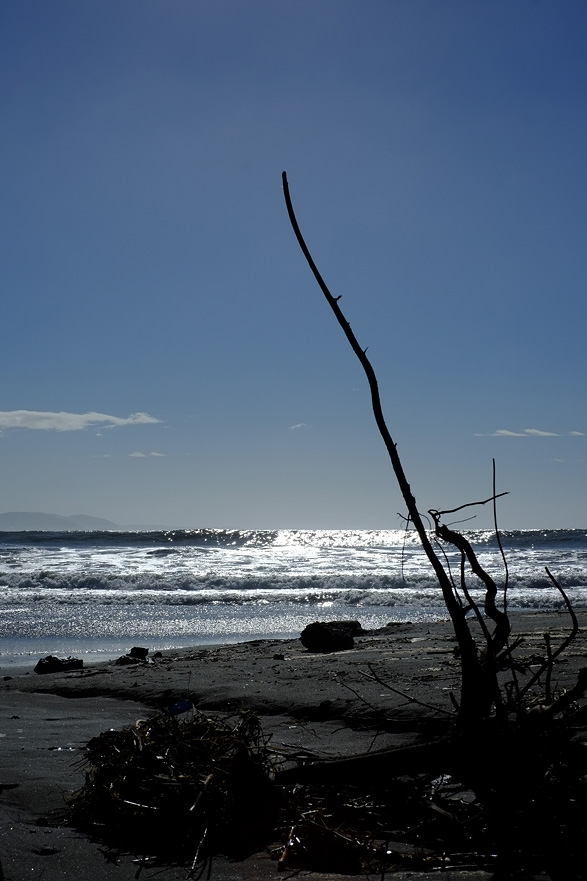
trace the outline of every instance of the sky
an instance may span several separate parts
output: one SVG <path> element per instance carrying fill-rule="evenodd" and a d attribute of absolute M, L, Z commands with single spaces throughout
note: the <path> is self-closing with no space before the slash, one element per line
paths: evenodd
<path fill-rule="evenodd" d="M 3 323 L 0 350 L 0 510 L 94 515 L 125 524 L 231 528 L 402 528 L 405 509 L 372 415 L 365 376 L 304 261 L 287 218 L 280 175 L 286 170 L 296 215 L 312 255 L 376 370 L 387 422 L 421 511 L 450 508 L 491 496 L 494 458 L 501 528 L 587 528 L 586 298 L 587 266 L 587 5 L 581 0 L 102 0 L 6 0 L 0 7 L 0 84 L 2 95 L 0 234 Z M 470 528 L 491 526 L 490 505 L 466 511 Z"/>

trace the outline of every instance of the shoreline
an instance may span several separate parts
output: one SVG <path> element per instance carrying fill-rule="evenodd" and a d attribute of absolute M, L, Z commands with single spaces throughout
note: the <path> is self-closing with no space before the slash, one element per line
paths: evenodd
<path fill-rule="evenodd" d="M 371 610 L 362 615 L 363 609 L 333 608 L 317 608 L 310 612 L 306 612 L 287 628 L 229 630 L 217 632 L 206 632 L 201 629 L 196 632 L 178 632 L 171 635 L 135 633 L 130 635 L 26 637 L 0 636 L 0 677 L 6 674 L 17 675 L 21 672 L 32 669 L 41 658 L 51 655 L 62 657 L 75 657 L 83 660 L 84 666 L 110 662 L 123 655 L 134 645 L 149 647 L 151 655 L 157 651 L 168 653 L 188 651 L 194 648 L 229 646 L 261 640 L 289 641 L 297 639 L 302 629 L 314 620 L 331 620 L 356 617 L 367 632 L 374 633 L 399 624 L 410 624 L 421 628 L 446 620 L 446 612 L 431 612 L 427 617 L 411 614 L 407 610 L 399 614 L 391 609 L 375 613 Z M 564 605 L 560 608 L 535 611 L 535 609 L 510 609 L 512 620 L 522 620 L 528 616 L 565 614 Z"/>
<path fill-rule="evenodd" d="M 60 625 L 50 635 L 24 637 L 14 633 L 0 635 L 0 668 L 15 666 L 33 666 L 38 659 L 47 655 L 76 656 L 90 663 L 113 659 L 125 653 L 133 645 L 148 646 L 152 652 L 188 649 L 194 646 L 217 644 L 231 645 L 256 639 L 296 639 L 305 626 L 319 618 L 340 619 L 358 616 L 364 629 L 377 629 L 395 621 L 438 620 L 444 616 L 440 605 L 436 613 L 429 612 L 425 617 L 406 609 L 379 607 L 358 608 L 336 605 L 302 607 L 286 602 L 265 607 L 229 606 L 222 609 L 207 608 L 194 611 L 193 607 L 183 607 L 181 617 L 175 613 L 169 617 L 169 608 L 157 607 L 157 627 L 153 628 L 153 609 L 145 626 L 137 627 L 135 619 L 123 616 L 116 620 L 116 627 L 112 627 L 112 621 L 98 617 L 98 635 L 93 631 L 92 614 L 101 615 L 100 609 L 84 609 L 87 620 L 80 618 L 66 622 L 68 626 L 75 625 L 75 633 L 93 634 L 81 637 L 64 629 L 64 622 L 52 619 L 52 626 Z M 33 633 L 40 626 L 35 623 Z"/>
<path fill-rule="evenodd" d="M 391 747 L 410 745 L 431 737 L 435 721 L 452 709 L 451 694 L 458 695 L 460 679 L 451 624 L 446 620 L 437 622 L 399 623 L 355 637 L 355 648 L 330 654 L 310 654 L 297 639 L 266 639 L 166 651 L 149 662 L 120 666 L 108 661 L 67 673 L 38 675 L 29 670 L 0 670 L 0 736 L 0 857 L 6 881 L 42 876 L 45 881 L 82 877 L 88 881 L 130 881 L 138 870 L 130 855 L 122 855 L 117 865 L 109 864 L 100 845 L 68 827 L 51 825 L 51 819 L 64 804 L 63 793 L 81 787 L 84 775 L 77 767 L 87 741 L 105 730 L 127 726 L 181 699 L 191 700 L 197 710 L 227 714 L 252 709 L 259 715 L 264 730 L 282 750 L 305 750 L 320 758 L 342 756 Z M 570 632 L 570 617 L 564 612 L 511 614 L 515 635 L 524 635 L 523 655 L 530 657 L 544 645 L 543 633 L 550 632 L 554 647 Z M 278 878 L 277 864 L 264 852 L 235 864 L 219 858 L 211 877 L 226 881 Z M 583 630 L 555 668 L 557 687 L 571 685 L 587 654 L 587 636 Z M 453 871 L 442 877 L 485 881 L 487 872 Z M 163 879 L 185 878 L 185 868 L 169 867 L 162 872 Z M 346 878 L 302 871 L 298 877 L 313 881 Z M 438 877 L 438 873 L 399 873 L 389 876 L 396 879 Z M 394 688 L 392 692 L 366 676 L 371 671 Z M 143 880 L 161 872 L 161 866 L 141 869 Z M 382 731 L 377 715 L 383 714 L 394 722 Z M 587 628 L 587 610 L 577 610 L 579 624 Z"/>

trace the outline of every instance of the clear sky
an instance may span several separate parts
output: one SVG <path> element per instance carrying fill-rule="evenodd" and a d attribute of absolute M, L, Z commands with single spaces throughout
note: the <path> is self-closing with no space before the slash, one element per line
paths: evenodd
<path fill-rule="evenodd" d="M 294 242 L 282 198 L 281 173 L 286 169 L 298 219 L 314 258 L 376 369 L 389 426 L 422 510 L 449 507 L 491 495 L 491 458 L 496 458 L 498 489 L 511 492 L 499 505 L 502 527 L 587 527 L 586 303 L 587 255 L 587 6 L 584 0 L 53 0 L 5 0 L 0 7 L 2 328 L 0 351 L 0 509 L 92 514 L 125 523 L 228 527 L 397 528 L 404 508 L 371 414 L 366 380 Z M 471 526 L 491 524 L 484 510 Z"/>

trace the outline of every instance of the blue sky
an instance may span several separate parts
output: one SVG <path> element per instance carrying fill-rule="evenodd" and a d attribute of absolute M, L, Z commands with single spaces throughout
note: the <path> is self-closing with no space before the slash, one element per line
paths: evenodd
<path fill-rule="evenodd" d="M 580 0 L 479 0 L 89 0 L 7 0 L 0 9 L 0 71 L 3 107 L 1 230 L 4 329 L 0 351 L 0 509 L 85 513 L 127 523 L 230 527 L 397 528 L 404 509 L 372 417 L 365 379 L 298 250 L 284 207 L 280 173 L 286 169 L 298 219 L 315 260 L 376 369 L 387 419 L 421 508 L 449 508 L 491 494 L 491 459 L 496 458 L 502 527 L 587 527 L 587 426 L 585 395 L 587 179 L 587 6 Z M 491 523 L 484 509 L 472 526 Z"/>

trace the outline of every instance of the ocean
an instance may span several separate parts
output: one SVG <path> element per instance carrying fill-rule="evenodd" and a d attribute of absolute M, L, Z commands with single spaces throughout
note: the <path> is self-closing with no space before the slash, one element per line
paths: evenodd
<path fill-rule="evenodd" d="M 202 644 L 298 636 L 305 625 L 315 620 L 356 619 L 366 628 L 376 628 L 394 621 L 428 621 L 446 617 L 439 588 L 414 533 L 397 530 L 240 530 L 196 529 L 152 532 L 0 532 L 0 667 L 33 664 L 46 654 L 75 655 L 87 661 L 114 658 L 139 644 L 153 651 Z M 578 609 L 587 607 L 587 529 L 504 531 L 501 535 L 509 570 L 508 609 L 520 611 L 560 609 L 564 602 L 544 572 L 547 565 Z M 466 532 L 481 561 L 500 586 L 504 584 L 504 567 L 493 531 Z M 459 562 L 454 552 L 446 552 L 457 577 Z"/>

